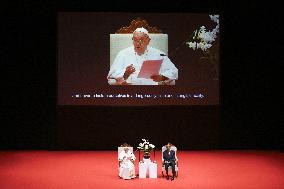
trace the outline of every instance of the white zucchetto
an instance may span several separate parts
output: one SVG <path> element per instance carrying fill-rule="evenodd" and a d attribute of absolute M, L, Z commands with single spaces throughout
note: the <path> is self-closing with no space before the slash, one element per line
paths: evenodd
<path fill-rule="evenodd" d="M 149 33 L 145 28 L 141 27 L 142 28 L 138 28 L 132 33 L 137 32 L 141 32 L 149 36 Z"/>

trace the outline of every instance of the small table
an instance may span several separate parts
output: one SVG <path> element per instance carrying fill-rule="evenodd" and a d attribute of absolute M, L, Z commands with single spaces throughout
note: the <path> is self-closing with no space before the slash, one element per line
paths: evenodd
<path fill-rule="evenodd" d="M 152 162 L 149 160 L 150 161 L 139 162 L 139 178 L 146 178 L 147 172 L 149 173 L 149 178 L 157 178 L 157 163 Z"/>

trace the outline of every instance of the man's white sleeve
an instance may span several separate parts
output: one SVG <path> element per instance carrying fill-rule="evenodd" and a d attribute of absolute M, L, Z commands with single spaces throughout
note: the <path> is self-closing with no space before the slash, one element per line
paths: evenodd
<path fill-rule="evenodd" d="M 120 55 L 122 54 L 120 52 L 116 57 L 111 67 L 108 75 L 108 79 L 115 79 L 122 78 L 124 74 L 125 70 L 124 65 L 124 56 Z"/>
<path fill-rule="evenodd" d="M 132 152 L 132 157 L 130 157 L 134 160 L 137 158 L 135 156 Z"/>
<path fill-rule="evenodd" d="M 124 152 L 123 154 L 123 150 L 119 155 L 118 160 L 121 161 L 123 160 Z"/>
<path fill-rule="evenodd" d="M 167 77 L 172 80 L 177 80 L 178 78 L 178 70 L 168 57 L 164 57 L 163 63 L 162 63 L 160 71 L 160 74 L 166 77 Z"/>

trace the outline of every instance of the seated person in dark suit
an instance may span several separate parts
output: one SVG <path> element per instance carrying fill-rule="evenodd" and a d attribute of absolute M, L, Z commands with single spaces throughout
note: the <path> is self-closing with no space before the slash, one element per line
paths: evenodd
<path fill-rule="evenodd" d="M 166 175 L 167 180 L 169 180 L 168 169 L 169 166 L 173 167 L 172 168 L 172 179 L 170 180 L 174 180 L 174 178 L 176 175 L 175 167 L 176 163 L 176 158 L 175 160 L 176 154 L 175 156 L 175 151 L 171 150 L 170 150 L 172 145 L 173 144 L 169 143 L 166 145 L 167 151 L 166 149 L 163 153 L 163 158 L 164 162 L 163 163 L 165 166 L 166 173 L 167 177 Z"/>

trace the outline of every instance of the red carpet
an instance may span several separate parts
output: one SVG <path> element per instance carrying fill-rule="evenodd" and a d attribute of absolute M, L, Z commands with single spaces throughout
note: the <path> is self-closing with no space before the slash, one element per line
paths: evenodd
<path fill-rule="evenodd" d="M 0 154 L 0 189 L 94 189 L 98 188 L 109 189 L 161 189 L 165 188 L 178 189 L 205 189 L 209 188 L 224 189 L 229 189 L 233 188 L 240 189 L 252 188 L 259 189 L 264 189 L 284 188 L 284 154 L 274 151 L 178 151 L 179 163 L 179 176 L 176 180 L 171 181 L 161 178 L 161 158 L 161 153 L 156 153 L 156 159 L 158 162 L 158 179 L 145 179 L 123 180 L 118 178 L 117 173 L 117 152 L 113 151 L 2 151 Z M 138 174 L 138 157 L 136 163 L 136 169 Z"/>

